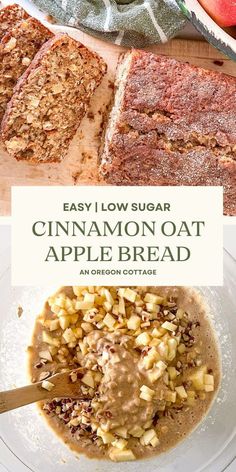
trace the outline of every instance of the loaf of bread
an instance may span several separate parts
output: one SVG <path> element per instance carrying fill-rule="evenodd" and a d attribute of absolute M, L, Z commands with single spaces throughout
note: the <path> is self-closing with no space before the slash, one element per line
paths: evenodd
<path fill-rule="evenodd" d="M 27 19 L 29 16 L 23 8 L 16 4 L 15 4 L 4 7 L 0 11 L 0 41 L 4 35 L 11 27 L 15 25 L 24 19 Z"/>
<path fill-rule="evenodd" d="M 7 104 L 12 97 L 14 86 L 16 85 L 17 81 L 27 68 L 36 54 L 44 43 L 54 35 L 35 18 L 30 17 L 25 20 L 18 22 L 8 30 L 8 31 L 3 37 L 0 43 L 0 120 L 2 119 L 6 109 Z"/>
<path fill-rule="evenodd" d="M 236 78 L 212 71 L 206 70 L 162 56 L 158 56 L 148 52 L 133 50 L 123 56 L 118 67 L 114 104 L 109 118 L 104 140 L 100 171 L 108 183 L 115 185 L 208 185 L 224 186 L 224 210 L 226 214 L 236 215 Z"/>
<path fill-rule="evenodd" d="M 8 152 L 17 159 L 38 162 L 47 162 L 60 161 L 67 151 L 70 143 L 86 111 L 91 96 L 100 82 L 106 70 L 106 65 L 100 57 L 75 40 L 65 34 L 59 34 L 45 43 L 17 84 L 12 98 L 7 108 L 1 127 L 3 141 Z"/>

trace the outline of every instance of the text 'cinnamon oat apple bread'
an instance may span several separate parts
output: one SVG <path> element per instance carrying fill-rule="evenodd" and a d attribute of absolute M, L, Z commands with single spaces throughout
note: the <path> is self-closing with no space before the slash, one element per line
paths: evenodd
<path fill-rule="evenodd" d="M 54 35 L 35 18 L 30 17 L 17 23 L 9 29 L 3 37 L 0 43 L 0 120 L 2 119 L 6 109 L 7 104 L 12 96 L 14 87 L 20 77 L 28 67 L 32 60 L 43 44 Z"/>
<path fill-rule="evenodd" d="M 90 98 L 106 71 L 106 65 L 100 57 L 75 40 L 65 34 L 58 34 L 42 46 L 27 70 L 19 80 L 2 122 L 2 138 L 8 152 L 19 160 L 26 160 L 36 162 L 47 162 L 60 161 L 66 153 L 70 143 L 86 111 Z"/>
<path fill-rule="evenodd" d="M 12 4 L 14 5 L 9 5 L 5 7 L 0 10 L 0 41 L 4 35 L 7 31 L 10 28 L 20 22 L 24 19 L 27 19 L 29 16 L 23 8 L 16 4 Z"/>
<path fill-rule="evenodd" d="M 224 210 L 226 214 L 236 215 L 236 78 L 212 71 L 205 70 L 187 63 L 181 63 L 171 58 L 137 50 L 133 50 L 123 56 L 118 67 L 116 89 L 113 107 L 109 119 L 105 136 L 100 170 L 108 183 L 119 185 L 224 185 Z"/>

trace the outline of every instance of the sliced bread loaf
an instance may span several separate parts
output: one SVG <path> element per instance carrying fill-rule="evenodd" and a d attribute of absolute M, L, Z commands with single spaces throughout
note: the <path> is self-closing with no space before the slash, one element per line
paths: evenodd
<path fill-rule="evenodd" d="M 89 100 L 94 91 L 99 84 L 106 70 L 106 65 L 100 57 L 75 40 L 65 34 L 59 34 L 45 43 L 34 59 L 25 73 L 18 82 L 2 123 L 2 138 L 9 153 L 19 160 L 25 160 L 37 162 L 47 162 L 60 161 L 66 153 L 70 143 L 86 111 Z"/>
<path fill-rule="evenodd" d="M 236 216 L 236 78 L 218 72 L 207 70 L 163 56 L 158 56 L 149 52 L 133 50 L 124 55 L 118 67 L 114 103 L 109 119 L 105 136 L 100 170 L 107 183 L 115 185 L 163 185 L 224 186 L 224 213 Z"/>
<path fill-rule="evenodd" d="M 22 75 L 29 65 L 31 61 L 40 48 L 53 34 L 38 21 L 34 18 L 30 17 L 17 23 L 4 35 L 0 43 L 0 121 L 5 113 L 7 103 L 11 98 L 13 91 L 18 79 Z"/>
<path fill-rule="evenodd" d="M 29 16 L 27 12 L 17 4 L 12 4 L 14 5 L 9 5 L 5 7 L 0 10 L 0 40 L 1 40 L 5 33 L 13 26 L 24 19 L 27 19 Z"/>

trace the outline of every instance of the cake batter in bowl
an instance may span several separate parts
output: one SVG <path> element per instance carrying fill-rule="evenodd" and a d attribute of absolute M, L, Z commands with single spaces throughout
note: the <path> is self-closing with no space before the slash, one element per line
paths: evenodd
<path fill-rule="evenodd" d="M 224 270 L 225 278 L 224 287 L 205 287 L 197 289 L 206 301 L 209 307 L 219 342 L 222 356 L 222 382 L 215 401 L 206 417 L 193 433 L 174 448 L 163 454 L 145 459 L 140 462 L 128 462 L 122 464 L 122 468 L 129 472 L 135 471 L 140 463 L 145 472 L 153 472 L 158 469 L 164 472 L 171 472 L 172 470 L 198 472 L 202 471 L 215 472 L 221 472 L 233 461 L 235 448 L 235 428 L 236 420 L 235 416 L 236 374 L 236 348 L 234 341 L 236 330 L 236 306 L 235 299 L 236 277 L 236 265 L 233 259 L 225 252 L 224 259 Z M 79 468 L 80 472 L 97 471 L 121 471 L 121 464 L 105 460 L 87 459 L 84 455 L 80 455 L 78 459 L 55 435 L 47 426 L 41 416 L 34 404 L 1 416 L 1 434 L 3 442 L 3 464 L 12 472 L 30 470 L 38 472 L 43 468 L 45 472 L 60 471 L 72 472 Z M 9 274 L 8 271 L 1 279 L 1 309 L 6 315 L 1 321 L 1 384 L 3 389 L 12 388 L 26 384 L 27 380 L 26 370 L 27 360 L 26 347 L 30 342 L 36 314 L 41 313 L 44 300 L 55 291 L 55 287 L 43 288 L 18 288 L 10 291 Z M 17 308 L 20 304 L 24 310 L 21 317 L 17 318 Z"/>

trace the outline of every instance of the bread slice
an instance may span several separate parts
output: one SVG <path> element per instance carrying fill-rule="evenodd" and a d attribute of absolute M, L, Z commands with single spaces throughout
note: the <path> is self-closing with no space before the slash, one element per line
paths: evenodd
<path fill-rule="evenodd" d="M 116 89 L 113 106 L 109 119 L 104 139 L 100 170 L 101 174 L 110 185 L 217 185 L 224 186 L 224 210 L 226 214 L 236 215 L 236 78 L 213 71 L 205 70 L 186 63 L 182 63 L 168 57 L 155 55 L 148 52 L 134 50 L 122 56 L 117 72 Z"/>
<path fill-rule="evenodd" d="M 11 99 L 14 87 L 16 85 L 17 81 L 27 68 L 37 52 L 44 43 L 54 35 L 35 18 L 30 17 L 17 23 L 4 35 L 0 43 L 0 120 L 2 119 L 5 112 L 8 101 Z"/>
<path fill-rule="evenodd" d="M 14 94 L 9 104 L 2 123 L 2 138 L 9 153 L 19 160 L 24 160 L 36 162 L 51 162 L 60 161 L 67 151 L 70 143 L 86 111 L 90 98 L 106 71 L 106 65 L 100 57 L 75 40 L 65 34 L 59 34 L 45 44 L 36 56 L 29 67 L 16 86 Z"/>
<path fill-rule="evenodd" d="M 12 4 L 14 5 L 9 5 L 5 7 L 0 10 L 0 41 L 2 38 L 8 30 L 18 23 L 24 19 L 26 19 L 30 16 L 28 14 L 23 8 L 16 4 Z"/>

